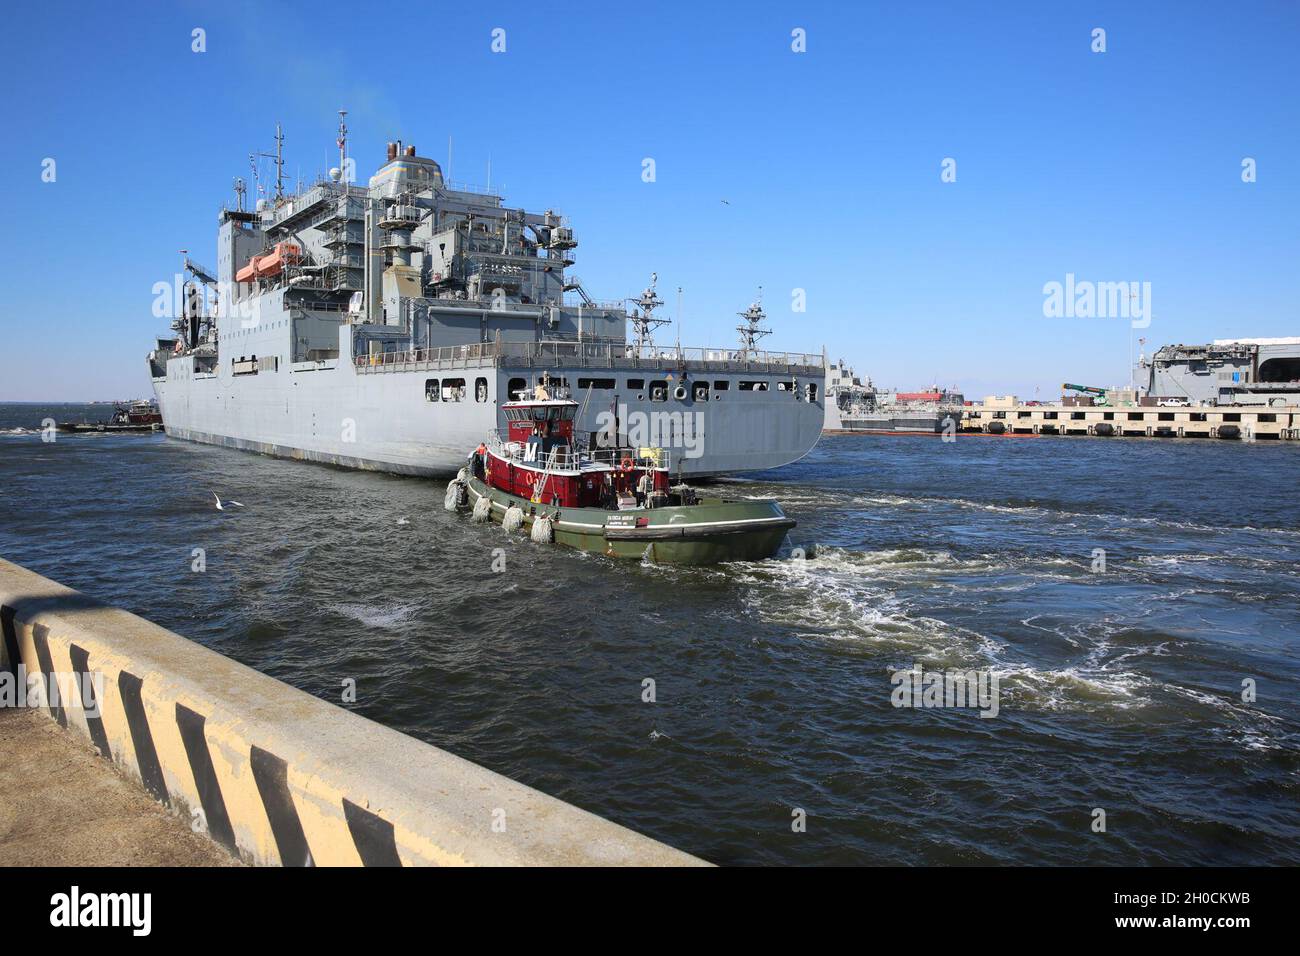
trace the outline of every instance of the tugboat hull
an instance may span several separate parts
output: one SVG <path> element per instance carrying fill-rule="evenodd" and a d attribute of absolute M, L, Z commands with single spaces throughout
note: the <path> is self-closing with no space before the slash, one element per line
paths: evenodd
<path fill-rule="evenodd" d="M 491 502 L 490 520 L 501 524 L 509 507 L 518 506 L 524 513 L 524 530 L 530 533 L 537 518 L 550 518 L 555 543 L 611 557 L 639 560 L 647 557 L 658 564 L 703 565 L 725 562 L 763 560 L 775 555 L 795 521 L 787 517 L 775 500 L 731 501 L 707 498 L 694 505 L 615 511 L 593 508 L 562 508 L 533 502 L 492 487 L 472 475 L 465 477 L 471 507 L 485 495 Z"/>

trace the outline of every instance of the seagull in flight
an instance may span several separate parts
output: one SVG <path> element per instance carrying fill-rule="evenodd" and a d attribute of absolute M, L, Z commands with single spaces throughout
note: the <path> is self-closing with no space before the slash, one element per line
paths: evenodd
<path fill-rule="evenodd" d="M 730 205 L 729 201 L 725 199 L 721 199 L 720 201 L 724 204 Z"/>
<path fill-rule="evenodd" d="M 225 509 L 222 501 L 214 490 L 214 492 L 212 492 L 215 502 L 216 509 L 220 511 Z M 230 500 L 225 503 L 236 507 L 244 507 L 244 504 L 231 500 Z"/>

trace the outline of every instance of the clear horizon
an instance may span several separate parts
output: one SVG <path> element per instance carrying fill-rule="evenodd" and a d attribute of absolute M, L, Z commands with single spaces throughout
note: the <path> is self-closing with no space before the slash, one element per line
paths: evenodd
<path fill-rule="evenodd" d="M 1066 381 L 1103 386 L 1127 383 L 1129 354 L 1171 343 L 1300 334 L 1293 284 L 1300 192 L 1289 169 L 1300 146 L 1300 4 L 1264 1 L 1217 8 L 1173 4 L 1005 5 L 993 13 L 958 3 L 922 3 L 885 11 L 760 2 L 738 13 L 676 3 L 628 12 L 581 3 L 548 20 L 530 6 L 404 12 L 405 38 L 395 53 L 390 21 L 336 3 L 96 7 L 58 2 L 14 9 L 2 45 L 13 91 L 0 157 L 10 192 L 0 300 L 0 401 L 73 402 L 153 395 L 143 357 L 167 323 L 152 316 L 155 283 L 172 281 L 185 248 L 196 262 L 215 264 L 215 216 L 237 175 L 250 180 L 249 153 L 271 151 L 275 123 L 284 124 L 288 177 L 310 181 L 336 163 L 337 109 L 348 109 L 349 148 L 362 183 L 382 164 L 385 142 L 400 139 L 441 162 L 457 180 L 502 184 L 506 204 L 568 215 L 579 239 L 573 271 L 596 299 L 635 297 L 657 271 L 665 315 L 682 317 L 659 341 L 718 346 L 734 342 L 736 319 L 762 285 L 774 350 L 822 351 L 885 387 L 955 386 L 975 401 L 993 393 L 1048 398 Z M 1143 307 L 1143 318 L 1047 315 L 1047 286 L 1094 283 L 1098 301 Z M 493 29 L 504 30 L 505 52 L 493 52 Z"/>

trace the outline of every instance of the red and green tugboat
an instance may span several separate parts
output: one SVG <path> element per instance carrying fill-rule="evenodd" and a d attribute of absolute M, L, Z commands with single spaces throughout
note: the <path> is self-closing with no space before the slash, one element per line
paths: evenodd
<path fill-rule="evenodd" d="M 573 437 L 579 403 L 565 398 L 551 398 L 540 388 L 535 399 L 509 402 L 502 406 L 509 429 L 505 440 L 495 433 L 470 456 L 469 464 L 448 487 L 445 503 L 448 510 L 472 509 L 475 520 L 500 522 L 507 530 L 526 528 L 534 541 L 556 543 L 612 557 L 652 560 L 657 563 L 692 565 L 767 559 L 777 552 L 788 531 L 796 525 L 773 499 L 742 501 L 698 496 L 692 488 L 671 482 L 669 452 L 656 448 L 580 449 Z"/>
<path fill-rule="evenodd" d="M 58 423 L 57 428 L 65 432 L 124 432 L 157 431 L 163 428 L 163 419 L 156 405 L 146 401 L 137 401 L 128 406 L 120 405 L 116 406 L 113 414 L 107 422 L 70 422 Z"/>

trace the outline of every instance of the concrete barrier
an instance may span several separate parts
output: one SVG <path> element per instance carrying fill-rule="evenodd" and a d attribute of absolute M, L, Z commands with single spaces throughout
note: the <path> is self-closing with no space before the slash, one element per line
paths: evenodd
<path fill-rule="evenodd" d="M 0 665 L 15 673 L 24 668 L 50 715 L 68 730 L 80 734 L 150 792 L 245 861 L 265 865 L 701 865 L 700 860 L 284 684 L 129 613 L 105 605 L 0 558 Z M 98 674 L 95 682 L 57 679 L 73 675 Z"/>

